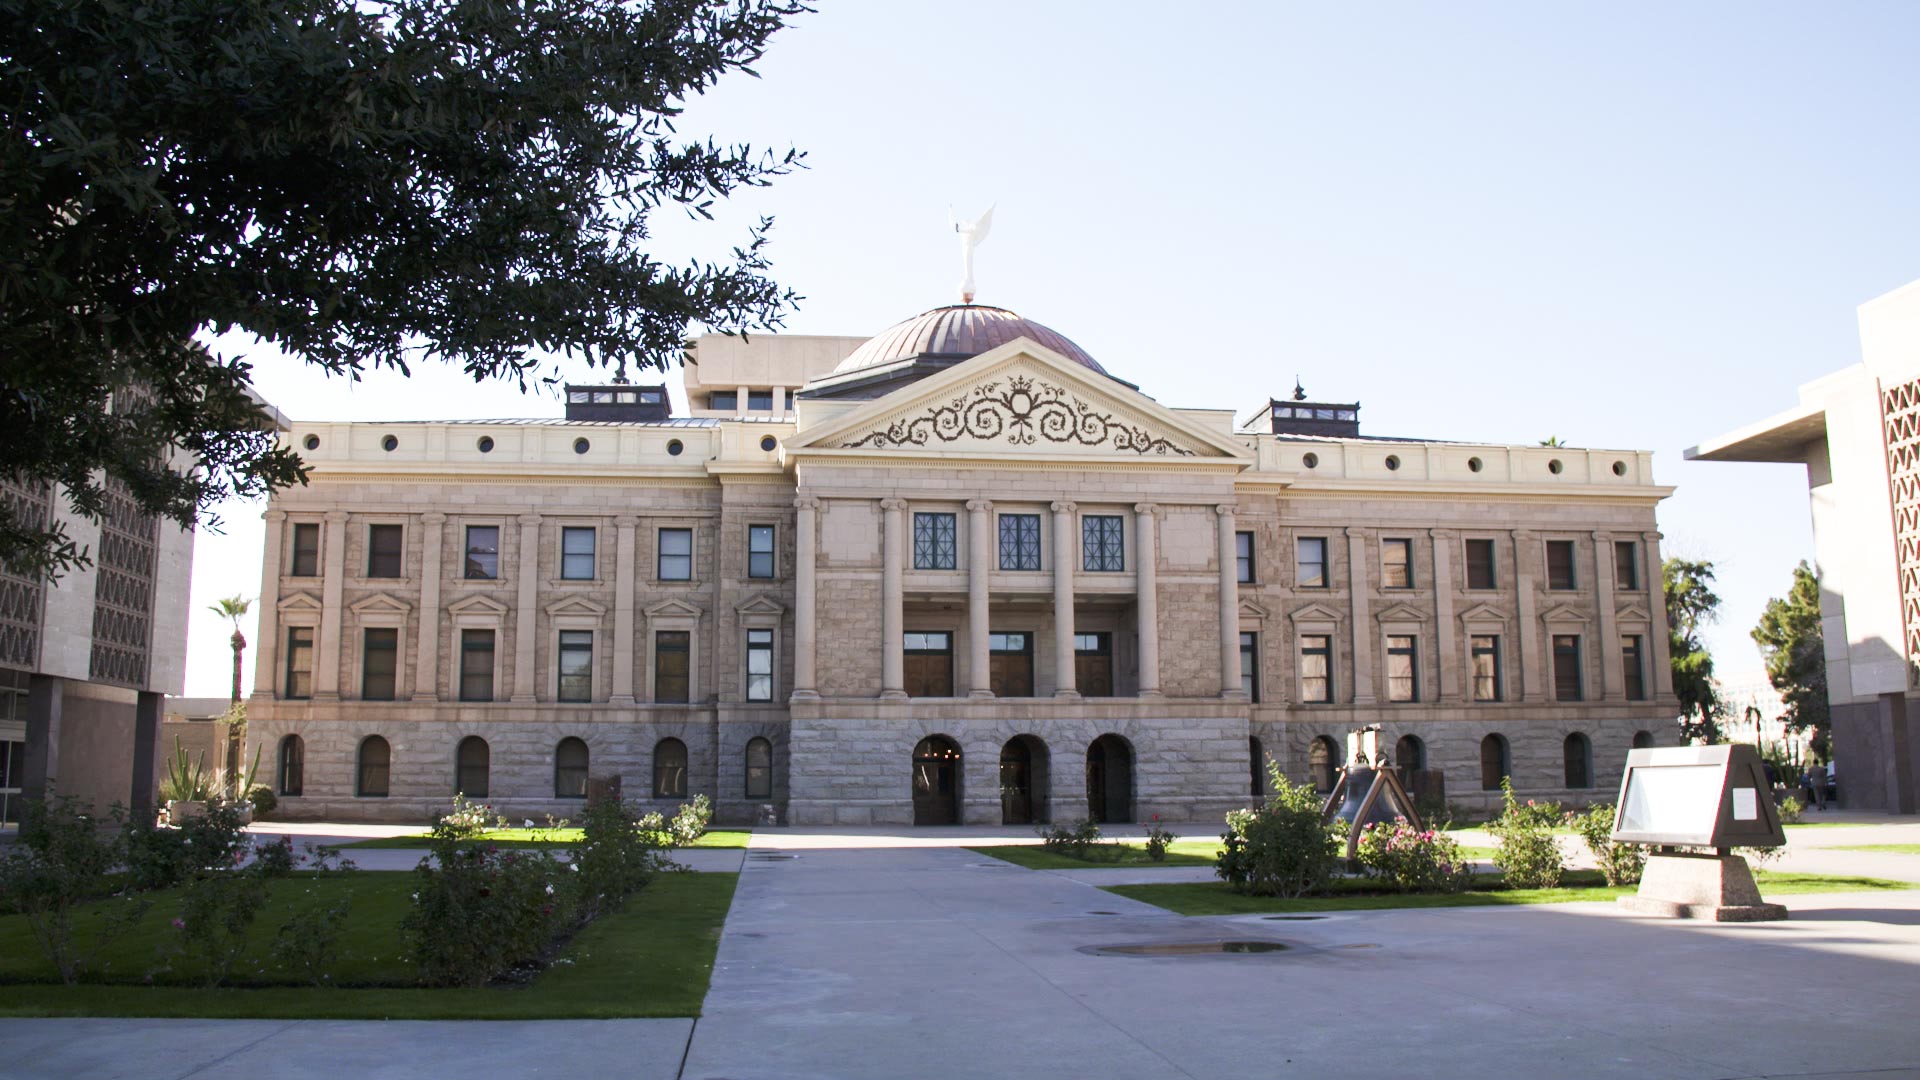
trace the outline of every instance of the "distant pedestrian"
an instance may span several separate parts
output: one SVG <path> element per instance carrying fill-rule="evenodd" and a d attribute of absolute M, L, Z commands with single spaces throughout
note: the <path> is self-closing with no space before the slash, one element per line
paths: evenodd
<path fill-rule="evenodd" d="M 1809 805 L 1815 806 L 1823 812 L 1826 808 L 1826 772 L 1824 766 L 1814 763 L 1808 763 L 1803 778 L 1803 786 L 1809 793 Z"/>

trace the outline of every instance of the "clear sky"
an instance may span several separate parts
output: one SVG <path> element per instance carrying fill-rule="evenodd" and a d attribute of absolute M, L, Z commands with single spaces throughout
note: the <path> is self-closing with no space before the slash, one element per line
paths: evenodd
<path fill-rule="evenodd" d="M 1666 552 L 1714 561 L 1725 606 L 1709 642 L 1729 682 L 1761 678 L 1747 630 L 1811 548 L 1803 470 L 1795 466 L 1683 463 L 1682 448 L 1792 405 L 1798 384 L 1859 361 L 1855 306 L 1920 276 L 1920 5 L 1901 3 L 1380 4 L 908 3 L 901 0 L 828 0 L 776 39 L 756 79 L 735 77 L 690 107 L 683 130 L 808 151 L 810 169 L 731 202 L 716 225 L 657 218 L 661 254 L 721 256 L 757 213 L 775 214 L 775 273 L 807 297 L 788 331 L 864 335 L 955 298 L 959 256 L 946 219 L 997 204 L 992 235 L 977 253 L 978 301 L 1010 307 L 1069 336 L 1114 372 L 1169 406 L 1248 408 L 1302 380 L 1314 395 L 1361 402 L 1366 433 L 1655 450 L 1657 479 L 1679 490 L 1659 511 Z M 342 419 L 559 415 L 559 403 L 441 371 L 346 384 L 239 342 L 256 361 L 259 389 L 292 417 Z M 187 693 L 223 695 L 230 668 L 224 624 L 203 609 L 218 596 L 259 593 L 260 506 L 231 505 L 224 537 L 202 533 L 197 545 Z"/>

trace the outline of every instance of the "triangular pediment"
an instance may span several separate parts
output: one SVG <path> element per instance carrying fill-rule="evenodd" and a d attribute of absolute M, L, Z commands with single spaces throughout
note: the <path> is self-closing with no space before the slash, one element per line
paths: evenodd
<path fill-rule="evenodd" d="M 1570 605 L 1563 604 L 1552 607 L 1542 612 L 1540 618 L 1543 622 L 1554 623 L 1585 623 L 1590 621 L 1586 615 Z"/>
<path fill-rule="evenodd" d="M 746 601 L 736 605 L 735 610 L 739 615 L 781 615 L 785 610 L 784 606 L 773 598 L 765 594 L 757 594 Z"/>
<path fill-rule="evenodd" d="M 385 593 L 378 593 L 363 598 L 349 605 L 349 610 L 359 616 L 390 614 L 404 614 L 410 611 L 411 605 L 405 601 Z"/>
<path fill-rule="evenodd" d="M 665 600 L 645 608 L 643 613 L 653 619 L 678 617 L 689 618 L 697 618 L 703 614 L 702 609 L 686 601 L 675 598 Z"/>
<path fill-rule="evenodd" d="M 476 593 L 448 605 L 447 610 L 452 615 L 483 615 L 504 616 L 509 610 L 505 604 L 485 594 Z"/>
<path fill-rule="evenodd" d="M 545 610 L 549 616 L 585 616 L 597 618 L 603 616 L 607 610 L 605 606 L 583 596 L 571 596 L 548 605 Z"/>
<path fill-rule="evenodd" d="M 1269 613 L 1265 607 L 1248 600 L 1239 601 L 1239 613 L 1241 617 L 1264 620 L 1268 617 Z"/>
<path fill-rule="evenodd" d="M 1489 605 L 1483 603 L 1472 606 L 1460 612 L 1457 617 L 1464 622 L 1505 622 L 1509 619 L 1506 613 Z"/>
<path fill-rule="evenodd" d="M 1341 621 L 1343 617 L 1340 612 L 1319 603 L 1310 603 L 1295 610 L 1289 614 L 1289 619 L 1294 622 L 1334 622 Z"/>
<path fill-rule="evenodd" d="M 302 612 L 320 612 L 323 607 L 322 603 L 310 593 L 302 592 L 295 592 L 281 598 L 276 605 L 276 610 L 281 613 Z"/>
<path fill-rule="evenodd" d="M 1406 603 L 1395 603 L 1375 613 L 1376 621 L 1383 623 L 1423 622 L 1428 618 L 1426 613 Z"/>
<path fill-rule="evenodd" d="M 1616 620 L 1626 621 L 1651 622 L 1650 616 L 1646 608 L 1637 604 L 1630 604 L 1616 611 Z"/>
<path fill-rule="evenodd" d="M 872 452 L 996 457 L 1045 455 L 1049 458 L 1252 464 L 1253 452 L 1226 433 L 1212 432 L 1132 389 L 1022 337 L 824 422 L 818 430 L 803 430 L 788 444 L 788 454 Z"/>

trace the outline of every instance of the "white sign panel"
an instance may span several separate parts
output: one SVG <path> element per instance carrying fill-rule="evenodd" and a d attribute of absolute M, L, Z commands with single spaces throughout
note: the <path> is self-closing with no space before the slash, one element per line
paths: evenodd
<path fill-rule="evenodd" d="M 1714 765 L 1644 766 L 1633 768 L 1627 784 L 1619 831 L 1709 835 L 1713 833 L 1718 814 L 1723 767 Z"/>
<path fill-rule="evenodd" d="M 1757 794 L 1755 789 L 1742 787 L 1732 789 L 1733 818 L 1738 821 L 1752 821 L 1758 818 Z"/>

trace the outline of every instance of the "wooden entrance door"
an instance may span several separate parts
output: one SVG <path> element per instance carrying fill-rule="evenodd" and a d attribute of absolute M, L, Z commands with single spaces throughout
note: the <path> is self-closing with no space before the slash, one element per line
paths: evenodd
<path fill-rule="evenodd" d="M 1132 756 L 1130 748 L 1125 741 L 1114 735 L 1103 735 L 1089 746 L 1086 765 L 1087 793 L 1090 816 L 1098 823 L 1132 822 Z"/>
<path fill-rule="evenodd" d="M 1007 741 L 1002 750 L 1000 760 L 1000 787 L 1003 823 L 1009 825 L 1025 825 L 1033 823 L 1033 763 L 1031 750 L 1020 738 Z"/>

